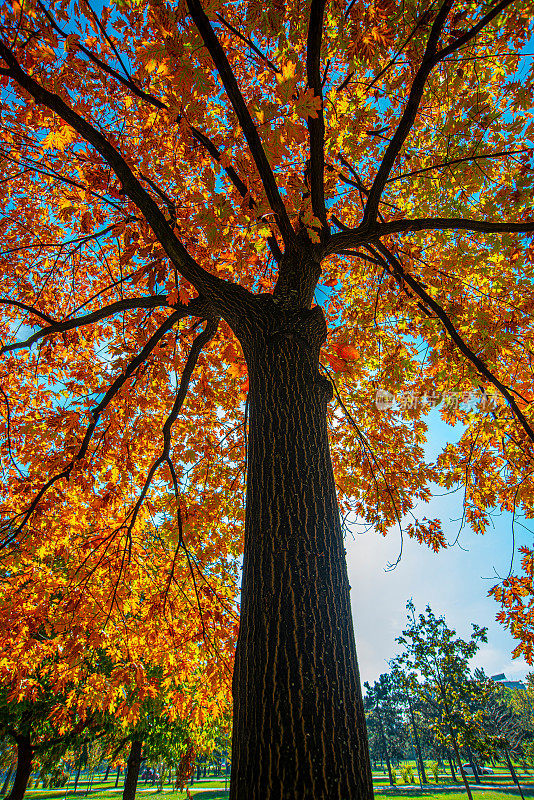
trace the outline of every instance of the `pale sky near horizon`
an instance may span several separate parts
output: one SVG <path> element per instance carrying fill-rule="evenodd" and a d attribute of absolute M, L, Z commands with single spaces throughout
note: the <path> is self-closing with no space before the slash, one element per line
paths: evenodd
<path fill-rule="evenodd" d="M 511 654 L 516 642 L 505 628 L 494 619 L 500 607 L 487 593 L 498 580 L 495 573 L 504 577 L 508 573 L 512 549 L 511 514 L 495 515 L 494 524 L 484 536 L 473 534 L 470 529 L 463 529 L 456 545 L 435 554 L 426 546 L 404 536 L 402 559 L 394 570 L 387 572 L 387 565 L 396 561 L 399 552 L 400 536 L 394 529 L 385 538 L 373 532 L 346 537 L 347 558 L 358 656 L 362 681 L 375 681 L 380 673 L 389 671 L 387 660 L 393 658 L 399 649 L 395 641 L 407 622 L 406 603 L 412 597 L 418 611 L 423 611 L 427 604 L 465 639 L 471 634 L 471 622 L 488 627 L 488 643 L 482 646 L 471 664 L 483 668 L 488 675 L 504 672 L 509 679 L 520 680 L 530 671 L 534 671 L 522 658 L 513 660 Z M 460 526 L 462 493 L 435 497 L 419 512 L 430 518 L 440 517 L 449 542 L 455 541 Z M 446 441 L 455 441 L 455 431 L 442 422 L 434 411 L 430 428 L 427 455 L 434 457 Z M 516 523 L 514 567 L 519 567 L 518 546 L 532 543 L 532 536 Z M 445 491 L 437 486 L 436 493 Z"/>

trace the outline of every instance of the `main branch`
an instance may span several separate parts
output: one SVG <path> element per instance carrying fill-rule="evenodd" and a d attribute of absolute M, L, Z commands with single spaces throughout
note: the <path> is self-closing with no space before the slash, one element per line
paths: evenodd
<path fill-rule="evenodd" d="M 332 235 L 325 247 L 325 255 L 340 253 L 349 248 L 354 248 L 366 243 L 376 242 L 381 238 L 392 234 L 425 231 L 465 230 L 490 234 L 528 234 L 534 232 L 534 222 L 497 222 L 459 218 L 422 218 L 413 220 L 405 219 L 371 225 L 362 225 L 354 229 L 345 228 L 342 232 Z"/>
<path fill-rule="evenodd" d="M 429 76 L 436 65 L 468 43 L 515 0 L 502 0 L 497 4 L 468 31 L 444 48 L 438 50 L 438 43 L 448 16 L 453 5 L 453 0 L 445 0 L 437 15 L 428 38 L 423 58 L 414 79 L 402 117 L 387 148 L 371 188 L 364 215 L 364 223 L 372 223 L 376 220 L 380 198 L 388 181 L 391 170 L 415 121 Z"/>
<path fill-rule="evenodd" d="M 81 137 L 95 148 L 109 165 L 121 182 L 124 192 L 141 211 L 166 253 L 182 276 L 192 283 L 199 293 L 220 313 L 228 319 L 238 298 L 245 303 L 249 296 L 247 291 L 234 283 L 223 280 L 209 273 L 196 262 L 176 236 L 158 205 L 143 187 L 123 157 L 98 130 L 69 106 L 65 102 L 61 97 L 49 91 L 23 70 L 9 48 L 0 41 L 0 55 L 9 68 L 2 71 L 33 97 L 36 102 L 45 106 L 54 112 L 76 131 Z"/>
<path fill-rule="evenodd" d="M 39 490 L 26 509 L 20 512 L 13 518 L 4 523 L 0 528 L 0 532 L 7 533 L 7 539 L 0 543 L 0 547 L 5 547 L 13 543 L 26 525 L 38 506 L 43 497 L 54 484 L 63 479 L 68 480 L 75 464 L 85 458 L 90 444 L 102 413 L 118 394 L 124 385 L 135 372 L 146 360 L 163 337 L 172 329 L 173 325 L 188 313 L 187 311 L 174 311 L 153 334 L 136 357 L 131 360 L 124 372 L 119 375 L 108 389 L 101 401 L 91 411 L 91 420 L 87 427 L 82 441 L 76 453 L 65 468 L 51 477 Z"/>
<path fill-rule="evenodd" d="M 195 24 L 210 55 L 239 121 L 242 130 L 259 173 L 271 208 L 276 217 L 278 224 L 286 249 L 291 249 L 295 239 L 295 234 L 277 186 L 274 174 L 267 158 L 256 127 L 237 83 L 235 76 L 224 51 L 201 5 L 199 0 L 187 0 L 188 9 Z"/>
<path fill-rule="evenodd" d="M 160 110 L 168 109 L 168 105 L 158 98 L 140 88 L 129 75 L 125 77 L 83 45 L 78 39 L 75 46 L 96 66 L 101 70 L 112 77 L 139 99 Z M 202 145 L 214 160 L 220 164 L 222 155 L 212 140 L 196 127 L 192 126 L 190 128 L 193 138 Z M 246 185 L 241 179 L 235 169 L 231 165 L 222 167 L 230 180 L 243 198 L 248 192 Z M 60 27 L 45 6 L 38 0 L 38 4 L 53 28 L 63 39 L 67 40 L 69 34 Z M 175 118 L 178 124 L 182 121 L 182 117 L 179 113 Z M 118 59 L 120 60 L 119 54 L 115 51 Z"/>
<path fill-rule="evenodd" d="M 308 117 L 308 127 L 310 143 L 310 187 L 313 214 L 321 221 L 321 239 L 325 239 L 327 235 L 327 223 L 324 190 L 324 145 L 325 127 L 322 103 L 316 118 Z M 320 71 L 320 55 L 323 30 L 323 23 L 325 0 L 312 0 L 311 4 L 307 43 L 307 78 L 308 86 L 313 89 L 315 95 L 322 99 L 322 83 Z"/>
<path fill-rule="evenodd" d="M 415 76 L 404 112 L 393 136 L 387 148 L 370 190 L 364 216 L 363 223 L 374 222 L 377 216 L 380 199 L 391 170 L 400 151 L 413 125 L 421 102 L 428 77 L 435 64 L 435 57 L 439 40 L 449 13 L 453 4 L 453 0 L 444 0 L 431 29 L 421 64 Z"/>
<path fill-rule="evenodd" d="M 534 443 L 534 430 L 519 407 L 510 390 L 496 377 L 482 360 L 470 348 L 458 332 L 451 319 L 442 307 L 411 274 L 405 271 L 400 262 L 382 243 L 378 242 L 375 246 L 386 263 L 396 275 L 400 276 L 403 280 L 423 302 L 438 318 L 458 349 L 476 368 L 479 373 L 498 390 L 501 395 L 505 398 L 530 440 Z"/>
<path fill-rule="evenodd" d="M 201 333 L 196 337 L 191 346 L 182 375 L 173 406 L 163 426 L 163 448 L 159 457 L 154 461 L 149 470 L 141 492 L 132 510 L 128 527 L 128 533 L 132 529 L 142 504 L 155 474 L 162 465 L 170 460 L 171 436 L 172 426 L 176 420 L 186 398 L 190 380 L 202 349 L 213 337 L 217 331 L 218 319 L 210 319 Z"/>
<path fill-rule="evenodd" d="M 127 310 L 136 309 L 148 309 L 160 307 L 172 307 L 165 295 L 151 296 L 121 300 L 82 316 L 60 321 L 54 321 L 48 318 L 52 324 L 35 332 L 26 340 L 3 346 L 0 350 L 0 356 L 7 352 L 30 347 L 44 337 L 92 324 Z M 188 307 L 178 304 L 173 304 L 173 308 L 180 311 L 184 314 L 193 314 L 195 309 L 194 300 Z M 14 305 L 20 308 L 23 304 L 13 302 L 8 299 L 0 299 L 0 303 Z M 23 307 L 35 314 L 40 313 L 29 307 Z"/>

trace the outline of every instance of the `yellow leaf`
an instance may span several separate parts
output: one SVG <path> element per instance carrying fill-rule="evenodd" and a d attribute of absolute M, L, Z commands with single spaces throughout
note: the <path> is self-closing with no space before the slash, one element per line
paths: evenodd
<path fill-rule="evenodd" d="M 68 125 L 64 125 L 56 131 L 50 131 L 41 144 L 42 150 L 55 148 L 63 151 L 67 145 L 71 143 L 76 139 L 77 135 L 76 131 Z"/>

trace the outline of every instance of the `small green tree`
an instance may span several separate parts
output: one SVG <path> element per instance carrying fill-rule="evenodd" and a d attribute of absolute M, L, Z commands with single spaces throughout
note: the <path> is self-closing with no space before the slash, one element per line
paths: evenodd
<path fill-rule="evenodd" d="M 396 640 L 405 650 L 395 659 L 398 666 L 412 673 L 418 673 L 423 679 L 423 683 L 418 684 L 418 690 L 434 710 L 435 719 L 434 728 L 437 739 L 450 743 L 456 756 L 468 797 L 472 800 L 472 795 L 462 764 L 460 749 L 463 744 L 469 746 L 476 742 L 482 729 L 480 709 L 476 709 L 478 701 L 474 696 L 480 690 L 470 673 L 469 662 L 480 647 L 480 643 L 487 641 L 486 629 L 474 624 L 470 640 L 466 641 L 456 636 L 456 631 L 448 627 L 443 617 L 436 617 L 428 605 L 423 614 L 416 615 L 414 603 L 410 600 L 407 604 L 408 616 L 408 626 Z"/>

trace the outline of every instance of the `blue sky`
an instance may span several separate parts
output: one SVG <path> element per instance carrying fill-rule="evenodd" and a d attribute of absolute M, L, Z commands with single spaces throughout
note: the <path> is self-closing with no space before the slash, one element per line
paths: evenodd
<path fill-rule="evenodd" d="M 470 529 L 463 528 L 456 544 L 436 555 L 425 545 L 404 537 L 402 559 L 394 570 L 387 571 L 388 564 L 395 562 L 399 553 L 400 537 L 398 530 L 393 530 L 385 538 L 375 533 L 349 535 L 346 540 L 347 557 L 358 654 L 362 681 L 376 679 L 380 673 L 388 670 L 387 661 L 399 651 L 395 640 L 406 624 L 406 600 L 413 598 L 416 608 L 422 612 L 428 603 L 437 615 L 444 615 L 449 625 L 465 638 L 470 637 L 472 621 L 488 627 L 488 643 L 482 647 L 473 662 L 473 666 L 481 666 L 489 675 L 504 672 L 509 678 L 520 679 L 531 669 L 523 659 L 512 660 L 511 652 L 516 642 L 495 618 L 500 606 L 486 593 L 498 580 L 496 573 L 503 577 L 508 573 L 512 551 L 511 515 L 496 513 L 493 527 L 483 536 L 473 534 Z M 436 496 L 429 503 L 418 505 L 420 514 L 441 519 L 449 542 L 455 542 L 460 525 L 462 493 Z M 428 456 L 434 458 L 447 441 L 455 441 L 457 431 L 443 423 L 436 410 L 429 419 Z M 514 567 L 519 567 L 518 546 L 532 543 L 532 535 L 516 524 Z"/>

